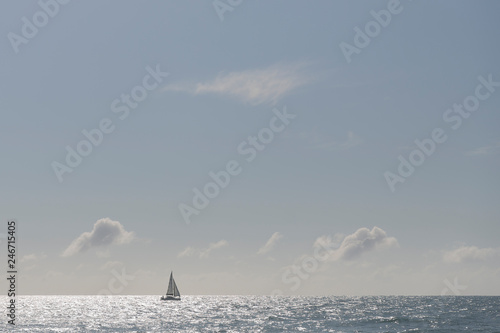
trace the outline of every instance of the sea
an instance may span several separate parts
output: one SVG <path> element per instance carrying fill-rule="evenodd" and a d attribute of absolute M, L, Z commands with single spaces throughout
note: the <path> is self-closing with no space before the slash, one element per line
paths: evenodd
<path fill-rule="evenodd" d="M 466 296 L 383 296 L 349 297 L 225 296 L 183 296 L 182 301 L 160 301 L 158 296 L 20 296 L 16 298 L 15 325 L 8 324 L 8 317 L 4 315 L 0 328 L 1 332 L 182 332 L 454 332 L 500 332 L 500 297 Z M 3 305 L 9 300 L 5 296 Z"/>

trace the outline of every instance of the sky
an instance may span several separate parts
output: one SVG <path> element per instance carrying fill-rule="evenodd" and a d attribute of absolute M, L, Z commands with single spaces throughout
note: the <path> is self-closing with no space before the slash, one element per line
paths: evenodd
<path fill-rule="evenodd" d="M 15 220 L 19 295 L 66 294 L 165 294 L 171 270 L 182 295 L 239 294 L 282 295 L 500 295 L 500 244 L 499 239 L 500 93 L 498 1 L 443 1 L 261 1 L 235 0 L 158 2 L 42 0 L 38 2 L 7 2 L 0 13 L 2 24 L 0 83 L 1 218 L 2 270 L 7 271 L 7 221 Z M 6 279 L 0 285 L 7 291 Z"/>

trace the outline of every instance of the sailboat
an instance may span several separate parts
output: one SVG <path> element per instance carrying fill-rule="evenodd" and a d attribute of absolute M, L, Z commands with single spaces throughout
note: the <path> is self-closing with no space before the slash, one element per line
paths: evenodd
<path fill-rule="evenodd" d="M 181 300 L 179 291 L 173 277 L 173 273 L 171 271 L 168 287 L 167 292 L 165 296 L 161 296 L 160 300 Z"/>

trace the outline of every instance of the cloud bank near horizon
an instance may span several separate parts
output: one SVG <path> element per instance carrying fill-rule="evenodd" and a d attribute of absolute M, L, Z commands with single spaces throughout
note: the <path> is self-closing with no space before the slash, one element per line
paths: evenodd
<path fill-rule="evenodd" d="M 446 251 L 443 256 L 443 260 L 448 263 L 455 263 L 472 262 L 485 261 L 489 259 L 495 258 L 500 258 L 500 248 L 479 248 L 475 246 L 463 246 L 454 250 Z"/>
<path fill-rule="evenodd" d="M 344 237 L 339 246 L 335 246 L 330 236 L 325 235 L 317 238 L 313 246 L 316 248 L 336 248 L 329 251 L 329 261 L 348 260 L 354 260 L 360 257 L 365 253 L 381 249 L 385 249 L 395 247 L 399 247 L 399 243 L 395 237 L 389 237 L 383 229 L 375 226 L 371 230 L 367 228 L 360 228 L 353 233 Z"/>

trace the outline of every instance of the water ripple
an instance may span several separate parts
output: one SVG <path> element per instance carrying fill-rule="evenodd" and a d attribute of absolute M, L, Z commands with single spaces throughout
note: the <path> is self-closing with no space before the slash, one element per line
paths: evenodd
<path fill-rule="evenodd" d="M 31 332 L 232 332 L 426 332 L 458 332 L 463 331 L 486 332 L 500 332 L 500 297 L 405 297 L 314 297 L 252 296 L 184 296 L 181 302 L 160 302 L 157 296 L 24 296 L 18 298 L 17 325 L 13 331 L 5 319 L 0 325 L 0 331 Z"/>

